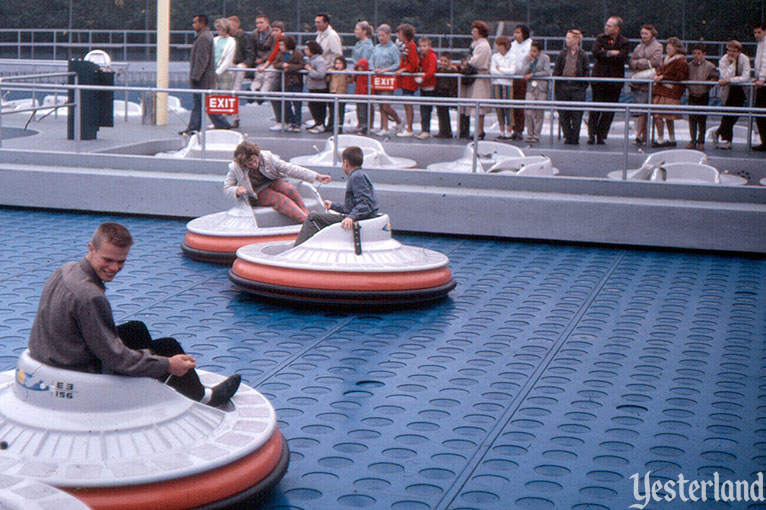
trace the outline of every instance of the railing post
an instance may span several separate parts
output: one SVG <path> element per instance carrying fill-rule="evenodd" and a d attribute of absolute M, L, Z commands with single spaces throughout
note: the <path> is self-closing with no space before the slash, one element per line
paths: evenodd
<path fill-rule="evenodd" d="M 747 126 L 748 124 L 747 139 L 747 147 L 749 151 L 752 146 L 753 119 L 753 114 L 752 110 L 754 105 L 754 97 L 757 91 L 751 81 L 749 87 L 750 91 L 748 104 L 748 119 Z M 758 78 L 756 75 L 756 79 Z"/>
<path fill-rule="evenodd" d="M 0 148 L 2 148 L 2 120 L 3 114 L 1 110 L 0 111 Z M 2 88 L 0 88 L 0 97 L 2 97 Z"/>
<path fill-rule="evenodd" d="M 627 180 L 628 154 L 628 150 L 630 142 L 629 140 L 630 122 L 630 105 L 626 106 L 625 117 L 624 135 L 623 160 L 623 168 L 622 177 L 623 181 Z"/>
<path fill-rule="evenodd" d="M 371 74 L 368 74 L 368 87 L 365 99 L 365 107 L 367 110 L 366 132 L 369 136 L 373 135 L 375 111 L 374 104 L 371 99 L 372 93 Z"/>
<path fill-rule="evenodd" d="M 201 97 L 202 103 L 200 115 L 200 131 L 201 153 L 201 159 L 206 159 L 206 107 L 207 91 L 203 92 Z"/>
<path fill-rule="evenodd" d="M 653 81 L 650 80 L 648 90 L 648 97 L 646 119 L 647 126 L 646 127 L 646 138 L 644 142 L 646 145 L 646 149 L 650 149 L 654 135 L 654 123 L 651 116 L 651 110 L 653 87 Z"/>
<path fill-rule="evenodd" d="M 334 168 L 337 166 L 338 137 L 338 122 L 339 108 L 338 99 L 337 95 L 333 95 L 333 102 L 334 120 L 332 130 L 333 128 L 333 158 L 332 162 Z"/>
<path fill-rule="evenodd" d="M 555 110 L 552 104 L 551 109 L 551 114 L 550 137 L 550 143 L 553 144 L 555 137 L 555 128 L 554 124 L 559 124 L 559 122 L 554 122 Z M 556 103 L 555 86 L 556 80 L 549 80 L 549 87 L 551 90 L 551 100 L 554 105 Z"/>
<path fill-rule="evenodd" d="M 281 100 L 280 104 L 281 114 L 281 130 L 284 134 L 285 128 L 285 94 L 286 90 L 285 83 L 285 78 L 286 72 L 280 72 L 281 92 Z"/>
<path fill-rule="evenodd" d="M 372 87 L 372 82 L 373 75 L 371 72 L 368 76 L 368 99 L 370 103 L 370 107 L 368 112 L 371 116 L 368 120 L 370 130 L 369 131 L 371 137 L 372 135 L 375 124 L 374 120 L 375 120 L 376 111 L 378 111 L 382 120 L 383 113 L 380 110 L 380 103 L 375 100 L 375 93 Z"/>
<path fill-rule="evenodd" d="M 75 76 L 75 84 L 77 88 L 75 90 L 75 94 L 74 123 L 74 127 L 75 133 L 74 133 L 76 153 L 80 153 L 81 131 L 81 117 L 82 111 L 81 90 L 79 87 L 79 81 L 77 76 Z"/>
<path fill-rule="evenodd" d="M 472 168 L 472 173 L 477 173 L 477 169 L 478 163 L 477 164 L 478 152 L 479 149 L 478 144 L 478 134 L 479 104 L 479 100 L 476 100 L 475 106 L 474 117 L 473 149 Z"/>
<path fill-rule="evenodd" d="M 129 65 L 126 60 L 124 68 L 123 67 L 124 73 L 125 87 L 127 88 L 129 86 L 129 82 L 128 78 L 129 74 Z M 128 122 L 128 102 L 129 94 L 126 88 L 124 97 L 125 103 L 125 121 Z"/>

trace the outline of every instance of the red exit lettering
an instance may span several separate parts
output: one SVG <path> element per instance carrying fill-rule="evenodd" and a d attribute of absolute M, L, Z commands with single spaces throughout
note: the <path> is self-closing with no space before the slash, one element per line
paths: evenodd
<path fill-rule="evenodd" d="M 207 96 L 206 109 L 208 114 L 236 114 L 238 111 L 238 106 L 239 102 L 237 97 L 233 96 L 215 95 Z"/>

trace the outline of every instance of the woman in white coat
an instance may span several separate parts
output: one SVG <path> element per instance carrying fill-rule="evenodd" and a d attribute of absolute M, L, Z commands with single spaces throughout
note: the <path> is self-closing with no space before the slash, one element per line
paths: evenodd
<path fill-rule="evenodd" d="M 487 23 L 477 19 L 472 24 L 471 34 L 473 39 L 471 46 L 471 56 L 464 65 L 470 65 L 481 75 L 489 74 L 491 59 L 491 48 L 487 39 L 489 32 L 489 27 Z M 490 99 L 492 92 L 490 78 L 476 78 L 472 84 L 461 88 L 461 98 Z M 460 138 L 470 138 L 470 117 L 475 114 L 475 107 L 460 107 Z M 484 128 L 484 116 L 492 111 L 490 107 L 479 107 L 478 118 L 475 128 L 479 139 L 484 139 L 485 135 Z"/>
<path fill-rule="evenodd" d="M 287 176 L 312 183 L 316 181 L 324 184 L 331 182 L 331 177 L 285 161 L 268 151 L 262 151 L 258 145 L 252 142 L 244 141 L 238 145 L 234 152 L 224 184 L 224 193 L 233 198 L 246 197 L 251 206 L 268 206 L 300 223 L 306 219 L 308 211 L 297 189 L 283 178 Z"/>
<path fill-rule="evenodd" d="M 215 27 L 218 34 L 214 39 L 214 50 L 217 84 L 217 88 L 223 90 L 232 90 L 235 78 L 235 72 L 226 70 L 234 67 L 233 61 L 236 50 L 236 39 L 231 36 L 231 29 L 230 22 L 225 18 L 220 18 L 215 21 Z"/>
<path fill-rule="evenodd" d="M 512 77 L 517 73 L 517 69 L 515 56 L 510 53 L 511 42 L 509 38 L 505 36 L 498 36 L 495 42 L 496 53 L 492 53 L 490 73 L 493 77 L 492 81 L 493 99 L 497 99 L 508 100 L 512 98 L 514 82 Z M 511 109 L 507 107 L 500 107 L 496 109 L 500 134 L 496 139 L 499 140 L 508 140 L 512 138 L 513 128 L 513 121 L 511 115 Z"/>
<path fill-rule="evenodd" d="M 525 58 L 529 58 L 532 41 L 530 37 L 530 28 L 523 24 L 519 24 L 514 28 L 513 39 L 509 52 L 514 58 L 517 71 L 521 71 L 522 64 Z M 518 107 L 513 109 L 513 132 L 510 137 L 512 140 L 522 140 L 525 126 L 525 111 L 523 107 Z M 526 86 L 527 82 L 519 77 L 513 80 L 513 87 L 512 91 L 514 100 L 524 100 L 526 97 Z"/>

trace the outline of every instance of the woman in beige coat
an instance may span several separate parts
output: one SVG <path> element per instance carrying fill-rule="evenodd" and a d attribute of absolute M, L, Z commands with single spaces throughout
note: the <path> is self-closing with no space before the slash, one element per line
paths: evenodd
<path fill-rule="evenodd" d="M 640 30 L 640 35 L 641 41 L 636 47 L 632 53 L 629 62 L 629 68 L 635 73 L 659 68 L 662 62 L 662 46 L 657 40 L 657 30 L 652 24 L 644 24 Z M 646 83 L 630 82 L 629 86 L 632 92 L 633 99 L 633 103 L 640 104 L 648 104 L 650 100 L 648 92 L 650 86 Z M 646 139 L 646 130 L 648 117 L 646 113 L 633 114 L 637 119 L 636 137 L 633 143 L 640 145 L 644 143 Z"/>
<path fill-rule="evenodd" d="M 471 33 L 473 40 L 471 47 L 471 56 L 462 66 L 470 65 L 481 75 L 489 74 L 491 62 L 491 48 L 487 38 L 489 33 L 489 27 L 487 23 L 478 19 L 472 23 Z M 476 99 L 490 99 L 492 94 L 490 78 L 476 78 L 471 85 L 461 87 L 460 97 Z M 460 138 L 470 138 L 470 119 L 475 113 L 475 107 L 460 107 Z M 485 135 L 484 128 L 484 116 L 492 111 L 490 107 L 480 107 L 476 127 L 479 139 L 484 139 Z"/>

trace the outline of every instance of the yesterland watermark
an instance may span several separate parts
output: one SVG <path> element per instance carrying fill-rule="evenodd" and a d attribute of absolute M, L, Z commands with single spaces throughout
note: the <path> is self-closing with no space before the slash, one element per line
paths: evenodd
<path fill-rule="evenodd" d="M 629 477 L 633 482 L 633 497 L 638 503 L 629 506 L 630 509 L 643 510 L 651 502 L 659 503 L 679 500 L 683 502 L 713 501 L 734 502 L 765 502 L 763 473 L 759 471 L 753 481 L 740 480 L 736 481 L 728 480 L 721 480 L 718 472 L 714 472 L 712 480 L 693 480 L 685 478 L 683 474 L 679 474 L 677 479 L 655 480 L 650 479 L 651 470 L 644 474 L 643 481 L 637 472 Z M 643 493 L 639 492 L 641 483 L 643 484 Z"/>

